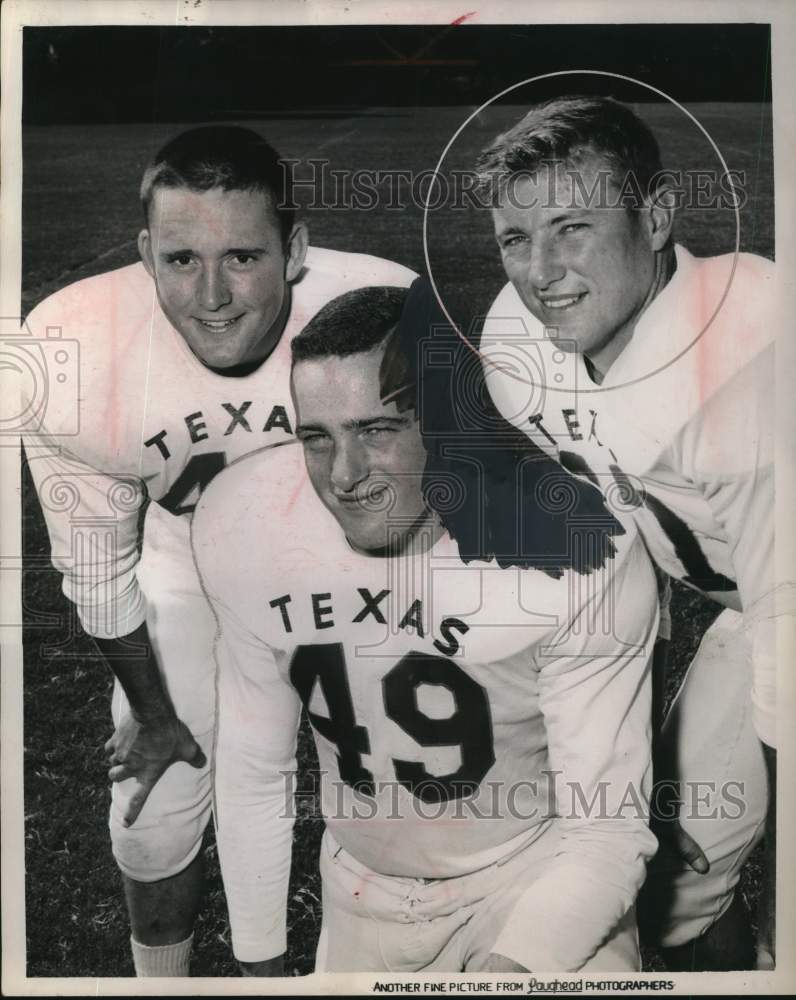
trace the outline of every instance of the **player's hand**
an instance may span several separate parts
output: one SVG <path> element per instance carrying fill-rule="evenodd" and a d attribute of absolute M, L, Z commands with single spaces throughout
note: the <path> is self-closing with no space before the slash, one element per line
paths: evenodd
<path fill-rule="evenodd" d="M 239 962 L 241 972 L 244 977 L 280 977 L 285 975 L 284 970 L 284 954 L 274 958 L 257 962 Z"/>
<path fill-rule="evenodd" d="M 488 973 L 526 973 L 530 971 L 523 966 L 506 957 L 496 953 L 490 953 L 487 958 L 485 965 L 482 971 Z"/>
<path fill-rule="evenodd" d="M 678 819 L 672 819 L 654 824 L 654 831 L 659 840 L 663 841 L 698 874 L 706 874 L 710 868 L 710 863 L 699 845 L 682 827 Z"/>
<path fill-rule="evenodd" d="M 125 826 L 130 826 L 136 821 L 151 791 L 164 772 L 174 763 L 182 760 L 199 769 L 207 764 L 206 756 L 184 723 L 175 716 L 163 716 L 148 720 L 140 720 L 128 713 L 121 721 L 113 735 L 106 743 L 104 749 L 109 755 L 110 768 L 107 774 L 113 783 L 133 778 L 137 781 L 137 787 L 130 799 L 123 821 Z"/>

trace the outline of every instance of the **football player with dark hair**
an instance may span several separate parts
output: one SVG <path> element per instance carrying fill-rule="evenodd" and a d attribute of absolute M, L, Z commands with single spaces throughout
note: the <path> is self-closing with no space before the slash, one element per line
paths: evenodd
<path fill-rule="evenodd" d="M 307 226 L 294 218 L 289 171 L 261 136 L 247 128 L 214 125 L 192 129 L 169 141 L 146 168 L 140 193 L 146 223 L 137 240 L 142 262 L 77 282 L 47 298 L 26 321 L 35 335 L 56 326 L 80 343 L 79 433 L 69 430 L 75 413 L 48 406 L 45 428 L 26 439 L 26 452 L 47 522 L 54 564 L 63 574 L 64 591 L 117 676 L 112 709 L 116 731 L 108 743 L 113 789 L 110 824 L 114 855 L 122 872 L 132 928 L 133 958 L 138 975 L 187 975 L 194 923 L 203 890 L 201 842 L 211 811 L 210 758 L 215 711 L 212 614 L 203 596 L 190 552 L 189 525 L 200 493 L 225 465 L 249 451 L 292 439 L 295 424 L 289 389 L 291 339 L 326 302 L 349 289 L 375 283 L 408 285 L 412 272 L 379 258 L 308 247 Z M 138 545 L 138 519 L 145 497 L 149 498 L 141 552 Z"/>
<path fill-rule="evenodd" d="M 653 569 L 631 523 L 624 527 L 591 485 L 576 480 L 490 411 L 484 425 L 463 432 L 450 368 L 424 365 L 436 316 L 430 288 L 419 278 L 408 292 L 380 287 L 356 289 L 327 304 L 293 342 L 292 384 L 299 441 L 237 461 L 211 484 L 198 506 L 191 537 L 203 585 L 218 617 L 217 834 L 236 957 L 251 976 L 283 974 L 297 728 L 303 704 L 313 727 L 321 770 L 323 918 L 316 971 L 614 971 L 640 968 L 633 905 L 656 841 L 647 824 L 650 781 L 650 653 L 658 621 Z M 517 488 L 524 497 L 524 529 L 505 530 L 518 513 Z M 496 438 L 505 429 L 505 448 L 483 447 Z"/>
<path fill-rule="evenodd" d="M 776 272 L 771 261 L 746 253 L 699 259 L 673 240 L 675 200 L 652 133 L 631 110 L 608 98 L 573 96 L 538 104 L 483 152 L 477 168 L 491 201 L 495 235 L 508 283 L 492 305 L 481 342 L 489 388 L 497 407 L 541 448 L 604 489 L 623 489 L 652 556 L 663 571 L 706 594 L 725 608 L 705 635 L 662 731 L 655 778 L 680 783 L 682 803 L 675 841 L 682 856 L 667 847 L 656 857 L 640 910 L 651 938 L 664 946 L 673 969 L 734 969 L 754 967 L 755 955 L 745 910 L 734 894 L 742 864 L 767 828 L 757 965 L 772 968 L 774 951 L 775 617 L 792 608 L 792 589 L 774 576 L 774 339 L 779 325 L 773 307 Z M 529 404 L 528 386 L 515 376 L 530 353 L 541 365 L 546 390 Z M 692 793 L 700 780 L 714 786 L 710 802 L 695 804 Z M 723 797 L 730 784 L 743 790 L 741 813 Z M 502 365 L 489 361 L 494 350 Z"/>
<path fill-rule="evenodd" d="M 267 197 L 272 204 L 285 244 L 290 237 L 295 221 L 295 207 L 292 197 L 292 173 L 285 166 L 276 150 L 254 131 L 236 126 L 205 126 L 180 133 L 162 147 L 147 166 L 142 177 L 139 195 L 145 223 L 149 228 L 149 213 L 156 190 L 189 189 L 200 193 L 215 188 L 225 191 L 233 190 L 259 192 Z"/>

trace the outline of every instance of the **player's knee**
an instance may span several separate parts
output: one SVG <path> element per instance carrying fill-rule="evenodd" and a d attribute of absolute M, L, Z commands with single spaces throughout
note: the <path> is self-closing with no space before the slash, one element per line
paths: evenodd
<path fill-rule="evenodd" d="M 191 863 L 200 849 L 204 832 L 210 819 L 212 808 L 212 786 L 209 766 L 199 769 L 182 762 L 174 765 L 166 771 L 149 795 L 139 816 L 131 826 L 125 826 L 123 820 L 136 787 L 133 779 L 113 784 L 109 824 L 113 854 L 122 873 L 136 882 L 149 883 L 177 875 Z M 211 751 L 211 736 L 201 736 L 198 741 L 208 758 Z"/>
<path fill-rule="evenodd" d="M 192 862 L 200 849 L 207 818 L 196 817 L 190 822 L 175 826 L 167 821 L 142 823 L 138 822 L 129 827 L 124 827 L 115 810 L 111 812 L 110 830 L 113 855 L 122 874 L 137 882 L 150 883 L 179 874 Z"/>
<path fill-rule="evenodd" d="M 670 949 L 680 947 L 701 937 L 731 905 L 740 874 L 740 863 L 737 857 L 713 858 L 709 872 L 703 875 L 694 871 L 668 847 L 664 847 L 650 866 L 647 879 L 638 898 L 639 929 L 642 941 L 651 946 Z"/>
<path fill-rule="evenodd" d="M 745 908 L 736 893 L 729 908 L 699 936 L 675 947 L 664 947 L 664 957 L 669 971 L 728 971 L 749 970 L 754 968 L 755 952 L 751 925 Z"/>

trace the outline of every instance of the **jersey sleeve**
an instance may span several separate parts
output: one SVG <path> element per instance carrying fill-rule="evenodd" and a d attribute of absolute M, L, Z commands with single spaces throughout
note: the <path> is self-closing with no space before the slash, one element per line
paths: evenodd
<path fill-rule="evenodd" d="M 361 255 L 365 264 L 362 277 L 368 284 L 404 287 L 409 287 L 418 275 L 412 270 L 403 265 L 393 261 L 368 255 Z"/>
<path fill-rule="evenodd" d="M 492 949 L 532 971 L 577 971 L 589 960 L 632 906 L 644 880 L 647 860 L 654 854 L 657 842 L 648 825 L 651 784 L 651 711 L 650 658 L 657 627 L 657 603 L 654 576 L 643 546 L 636 540 L 622 567 L 607 581 L 598 573 L 578 580 L 593 589 L 593 596 L 580 604 L 580 609 L 540 658 L 540 702 L 547 730 L 549 765 L 555 779 L 558 843 L 555 858 L 545 873 L 521 895 Z"/>
<path fill-rule="evenodd" d="M 118 638 L 129 634 L 145 621 L 145 601 L 137 580 L 139 513 L 147 494 L 142 481 L 133 475 L 109 473 L 108 468 L 124 449 L 118 442 L 116 455 L 108 442 L 110 417 L 108 387 L 109 372 L 123 370 L 124 349 L 117 344 L 118 327 L 108 321 L 108 311 L 114 303 L 114 291 L 121 293 L 120 279 L 107 275 L 70 285 L 44 300 L 26 318 L 20 343 L 38 358 L 44 383 L 46 406 L 36 411 L 36 381 L 20 386 L 23 403 L 31 403 L 30 411 L 41 415 L 28 425 L 21 441 L 48 531 L 52 564 L 63 575 L 62 592 L 74 603 L 84 630 L 96 638 Z M 114 422 L 123 421 L 127 410 L 120 398 Z M 68 356 L 69 360 L 55 376 L 59 355 Z M 53 330 L 59 337 L 48 340 Z M 64 389 L 57 388 L 62 377 Z M 116 274 L 126 275 L 130 268 Z"/>
<path fill-rule="evenodd" d="M 97 638 L 118 638 L 129 634 L 145 621 L 145 601 L 136 577 L 138 558 L 138 515 L 145 496 L 142 484 L 133 477 L 114 477 L 97 471 L 59 447 L 46 444 L 42 436 L 29 436 L 23 439 L 28 464 L 47 527 L 53 566 L 63 575 L 62 589 L 66 597 L 75 604 L 82 625 L 86 632 Z"/>
<path fill-rule="evenodd" d="M 702 406 L 683 428 L 674 445 L 674 459 L 691 481 L 697 483 L 719 526 L 727 538 L 744 618 L 751 635 L 753 658 L 752 704 L 755 727 L 762 741 L 776 747 L 775 663 L 776 615 L 786 610 L 781 599 L 792 591 L 785 580 L 778 580 L 775 571 L 775 485 L 774 432 L 776 420 L 774 392 L 774 350 L 772 344 L 745 366 Z"/>
<path fill-rule="evenodd" d="M 286 948 L 286 912 L 291 859 L 293 819 L 293 795 L 300 702 L 293 688 L 280 676 L 273 650 L 245 626 L 233 609 L 236 585 L 226 575 L 230 559 L 213 528 L 212 506 L 199 505 L 192 527 L 192 545 L 202 584 L 218 621 L 216 644 L 217 680 L 217 728 L 214 773 L 214 809 L 219 856 L 228 907 L 233 949 L 236 959 L 246 962 L 263 961 L 283 954 Z"/>

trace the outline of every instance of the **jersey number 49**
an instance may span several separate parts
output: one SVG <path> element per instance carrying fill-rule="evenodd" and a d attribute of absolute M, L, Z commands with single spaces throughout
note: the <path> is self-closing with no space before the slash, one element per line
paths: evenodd
<path fill-rule="evenodd" d="M 462 763 L 456 771 L 441 776 L 430 773 L 421 762 L 392 758 L 396 780 L 423 802 L 441 802 L 472 796 L 495 761 L 492 725 L 489 702 L 484 688 L 449 659 L 410 651 L 381 679 L 385 714 L 422 747 L 459 746 Z M 370 738 L 367 728 L 357 724 L 342 644 L 298 645 L 291 663 L 290 677 L 317 732 L 336 746 L 340 777 L 360 793 L 371 796 L 375 795 L 374 776 L 363 764 L 361 755 L 370 753 Z M 455 708 L 448 718 L 430 718 L 419 708 L 417 694 L 420 685 L 440 685 L 450 691 Z M 325 718 L 310 710 L 309 703 L 316 681 L 320 686 L 330 714 Z"/>

